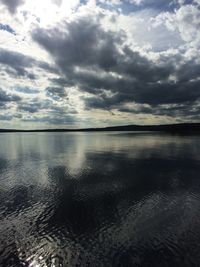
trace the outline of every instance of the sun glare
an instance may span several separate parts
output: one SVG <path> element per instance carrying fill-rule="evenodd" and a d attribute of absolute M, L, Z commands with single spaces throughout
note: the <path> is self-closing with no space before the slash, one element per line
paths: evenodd
<path fill-rule="evenodd" d="M 53 25 L 54 23 L 58 22 L 64 18 L 65 17 L 70 16 L 75 9 L 78 5 L 80 1 L 74 0 L 76 1 L 65 1 L 59 2 L 61 3 L 51 0 L 37 0 L 31 1 L 33 0 L 27 0 L 22 8 L 22 9 L 30 14 L 36 18 L 38 23 L 42 26 L 44 27 L 49 25 Z"/>

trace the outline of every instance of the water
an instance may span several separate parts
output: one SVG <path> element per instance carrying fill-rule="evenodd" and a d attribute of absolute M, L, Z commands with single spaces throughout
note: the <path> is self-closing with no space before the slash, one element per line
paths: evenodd
<path fill-rule="evenodd" d="M 0 134 L 0 266 L 28 266 L 32 267 L 55 266 L 90 266 L 94 267 L 127 266 L 149 266 L 154 267 L 171 266 L 200 266 L 200 136 L 183 136 L 152 133 L 18 133 Z"/>

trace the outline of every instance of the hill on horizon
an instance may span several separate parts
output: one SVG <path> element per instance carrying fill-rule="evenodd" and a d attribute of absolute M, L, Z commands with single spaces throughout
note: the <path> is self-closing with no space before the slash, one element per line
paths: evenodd
<path fill-rule="evenodd" d="M 177 132 L 181 132 L 188 131 L 186 132 L 200 131 L 200 123 L 178 123 L 176 124 L 171 124 L 151 125 L 128 125 L 116 126 L 112 126 L 97 128 L 67 129 L 62 129 L 58 128 L 52 129 L 27 129 L 29 130 L 21 129 L 0 129 L 0 132 L 77 132 L 104 131 L 158 131 Z"/>

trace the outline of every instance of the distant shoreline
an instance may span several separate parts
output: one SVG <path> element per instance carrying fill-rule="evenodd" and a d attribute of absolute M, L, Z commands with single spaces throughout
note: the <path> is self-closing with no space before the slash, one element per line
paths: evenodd
<path fill-rule="evenodd" d="M 0 129 L 0 133 L 13 132 L 100 132 L 107 131 L 105 132 L 120 131 L 145 131 L 143 132 L 149 131 L 170 132 L 199 132 L 200 134 L 200 123 L 181 123 L 179 124 L 173 124 L 153 125 L 133 125 L 115 126 L 96 128 L 92 128 L 72 129 L 32 129 L 28 130 L 22 129 Z"/>

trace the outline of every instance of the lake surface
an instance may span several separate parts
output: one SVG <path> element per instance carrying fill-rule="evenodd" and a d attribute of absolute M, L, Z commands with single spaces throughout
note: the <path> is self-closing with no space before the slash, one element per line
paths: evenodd
<path fill-rule="evenodd" d="M 183 136 L 153 133 L 116 132 L 110 133 L 6 133 L 0 134 L 0 266 L 28 266 L 32 267 L 55 266 L 90 266 L 95 267 L 140 266 L 158 267 L 167 266 L 171 267 L 200 266 L 200 136 Z"/>

